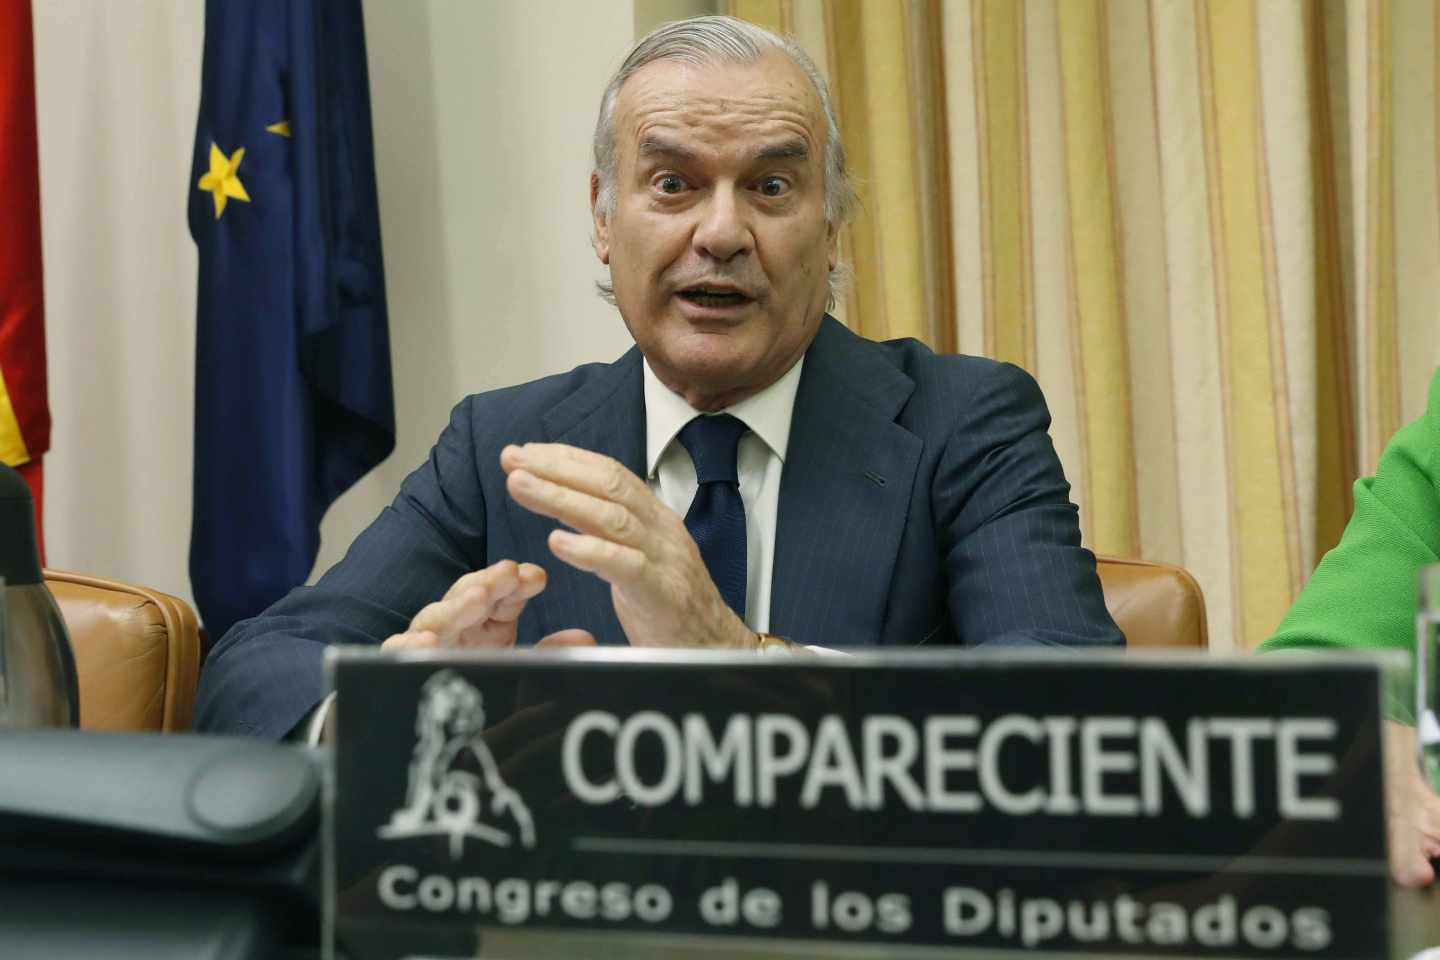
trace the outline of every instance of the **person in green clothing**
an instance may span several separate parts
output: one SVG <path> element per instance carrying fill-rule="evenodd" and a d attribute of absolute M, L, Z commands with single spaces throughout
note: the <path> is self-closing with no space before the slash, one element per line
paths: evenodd
<path fill-rule="evenodd" d="M 1439 370 L 1431 383 L 1426 414 L 1397 432 L 1384 451 L 1374 476 L 1360 479 L 1354 486 L 1355 510 L 1338 545 L 1327 553 L 1272 637 L 1261 644 L 1260 651 L 1296 649 L 1395 649 L 1414 656 L 1417 573 L 1422 566 L 1440 562 L 1440 374 Z M 1387 788 L 1392 874 L 1397 882 L 1412 886 L 1428 885 L 1436 878 L 1430 861 L 1440 856 L 1440 800 L 1423 781 L 1414 758 L 1413 679 L 1409 695 L 1387 696 Z"/>

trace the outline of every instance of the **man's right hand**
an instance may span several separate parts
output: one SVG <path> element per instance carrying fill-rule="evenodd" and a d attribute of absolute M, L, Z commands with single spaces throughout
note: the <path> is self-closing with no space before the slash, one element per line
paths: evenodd
<path fill-rule="evenodd" d="M 422 608 L 413 618 L 406 631 L 390 636 L 381 645 L 386 650 L 468 647 L 502 648 L 515 646 L 518 620 L 527 602 L 545 589 L 547 575 L 539 565 L 503 560 L 457 579 L 441 599 Z M 593 645 L 594 639 L 586 630 L 570 629 L 548 635 L 543 642 L 547 645 Z"/>

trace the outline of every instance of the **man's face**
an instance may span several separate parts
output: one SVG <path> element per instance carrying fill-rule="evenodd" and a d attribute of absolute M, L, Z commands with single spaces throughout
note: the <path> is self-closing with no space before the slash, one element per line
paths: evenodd
<path fill-rule="evenodd" d="M 836 234 L 825 218 L 823 161 L 826 130 L 820 102 L 807 76 L 778 51 L 755 64 L 696 66 L 667 61 L 654 62 L 633 75 L 622 88 L 615 109 L 615 205 L 610 213 L 596 207 L 597 180 L 590 185 L 598 256 L 609 265 L 617 303 L 629 331 L 662 382 L 700 410 L 717 410 L 755 393 L 779 378 L 805 351 L 817 330 L 828 296 L 828 275 L 836 256 Z"/>

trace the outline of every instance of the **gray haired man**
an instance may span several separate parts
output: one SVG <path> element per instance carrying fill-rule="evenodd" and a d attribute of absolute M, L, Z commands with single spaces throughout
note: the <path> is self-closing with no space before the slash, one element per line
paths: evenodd
<path fill-rule="evenodd" d="M 1049 415 L 1035 381 L 1015 367 L 977 358 L 936 355 L 914 340 L 877 344 L 858 338 L 825 313 L 839 279 L 838 233 L 854 203 L 838 127 L 824 82 L 795 44 L 737 19 L 711 16 L 662 26 L 634 48 L 602 95 L 589 188 L 596 252 L 611 274 L 602 292 L 614 301 L 637 346 L 617 361 L 462 400 L 430 456 L 334 570 L 223 637 L 206 666 L 197 713 L 201 728 L 280 737 L 302 725 L 322 698 L 321 655 L 327 642 L 378 643 L 388 649 L 555 644 L 678 645 L 761 650 L 794 642 L 826 646 L 941 644 L 1121 645 L 1123 638 L 1108 615 L 1048 431 Z"/>

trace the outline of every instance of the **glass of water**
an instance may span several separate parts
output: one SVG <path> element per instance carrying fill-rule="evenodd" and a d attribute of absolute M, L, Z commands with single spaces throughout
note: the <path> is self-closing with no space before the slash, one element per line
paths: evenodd
<path fill-rule="evenodd" d="M 1418 760 L 1427 782 L 1440 791 L 1440 564 L 1432 564 L 1421 568 L 1419 576 L 1416 617 L 1415 692 Z"/>

